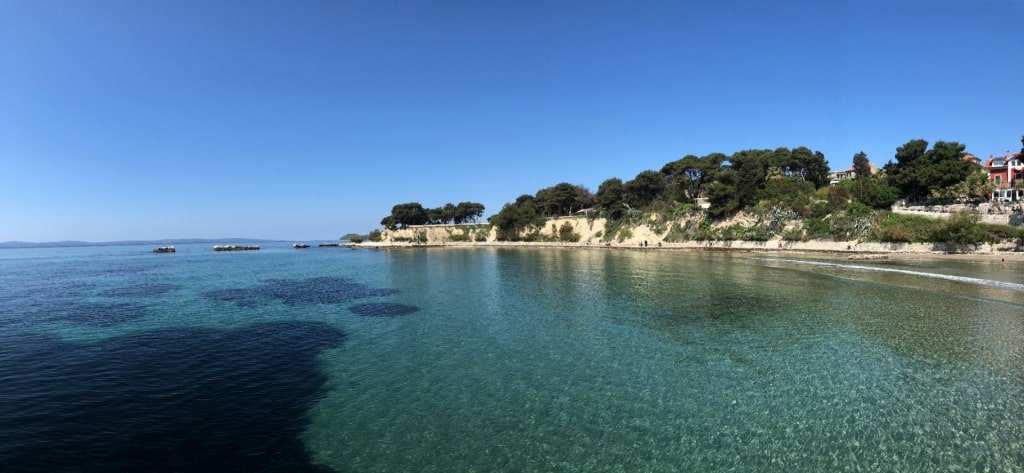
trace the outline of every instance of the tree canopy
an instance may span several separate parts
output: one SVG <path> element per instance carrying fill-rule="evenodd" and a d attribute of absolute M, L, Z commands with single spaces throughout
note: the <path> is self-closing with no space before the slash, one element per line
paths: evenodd
<path fill-rule="evenodd" d="M 660 197 L 667 187 L 665 176 L 658 172 L 652 170 L 648 170 L 639 173 L 635 178 L 623 184 L 623 188 L 624 196 L 630 205 L 637 207 L 645 207 L 649 205 L 656 199 Z"/>
<path fill-rule="evenodd" d="M 517 198 L 514 203 L 506 203 L 498 213 L 492 216 L 488 220 L 496 229 L 498 240 L 518 240 L 521 233 L 533 227 L 542 226 L 545 222 L 545 217 L 538 212 L 537 203 L 534 195 L 524 194 Z"/>
<path fill-rule="evenodd" d="M 535 204 L 538 212 L 542 215 L 548 217 L 569 215 L 576 211 L 591 207 L 594 203 L 593 196 L 585 186 L 563 182 L 553 186 L 538 190 L 535 195 Z"/>
<path fill-rule="evenodd" d="M 410 225 L 439 224 L 455 223 L 456 224 L 477 222 L 482 216 L 485 208 L 483 204 L 471 202 L 461 202 L 456 205 L 448 203 L 442 207 L 427 209 L 417 202 L 393 205 L 391 214 L 381 219 L 381 225 L 388 229 L 403 228 Z"/>
<path fill-rule="evenodd" d="M 604 181 L 598 188 L 595 198 L 596 204 L 599 210 L 610 219 L 616 220 L 622 217 L 625 211 L 623 181 L 618 178 L 611 178 Z"/>
<path fill-rule="evenodd" d="M 853 156 L 853 167 L 856 179 L 867 179 L 871 177 L 871 173 L 870 162 L 866 154 L 862 150 Z"/>
<path fill-rule="evenodd" d="M 665 164 L 658 170 L 644 170 L 628 181 L 615 177 L 604 180 L 594 193 L 584 186 L 563 182 L 540 189 L 534 194 L 523 194 L 487 220 L 497 228 L 499 240 L 519 239 L 522 232 L 542 226 L 546 218 L 570 215 L 584 209 L 592 209 L 609 220 L 619 220 L 643 211 L 662 212 L 692 211 L 697 200 L 704 197 L 710 203 L 707 215 L 714 219 L 726 218 L 741 210 L 758 206 L 781 206 L 802 214 L 834 211 L 850 205 L 862 210 L 889 208 L 900 196 L 909 200 L 979 198 L 992 191 L 985 169 L 964 159 L 966 146 L 955 141 L 936 141 L 932 147 L 924 139 L 913 139 L 901 145 L 880 173 L 872 174 L 870 162 L 863 151 L 853 155 L 854 180 L 841 182 L 829 189 L 829 165 L 823 153 L 806 147 L 740 150 L 730 155 L 711 153 L 704 156 L 688 155 Z M 395 205 L 391 214 L 380 222 L 389 229 L 428 223 L 465 223 L 478 221 L 483 213 L 484 205 L 468 202 L 428 209 L 415 202 Z"/>
<path fill-rule="evenodd" d="M 721 171 L 722 164 L 727 158 L 723 153 L 713 153 L 702 157 L 688 155 L 678 160 L 668 163 L 662 167 L 661 172 L 665 176 L 667 197 L 682 202 L 692 202 L 702 195 L 709 184 L 715 181 Z"/>
<path fill-rule="evenodd" d="M 922 139 L 914 139 L 897 148 L 895 156 L 896 162 L 889 161 L 884 168 L 889 179 L 890 184 L 899 190 L 900 195 L 912 201 L 925 200 L 942 189 L 961 183 L 977 170 L 976 165 L 964 159 L 966 146 L 957 142 L 937 141 L 932 148 L 928 150 L 928 142 Z"/>
<path fill-rule="evenodd" d="M 862 151 L 853 156 L 853 167 L 856 175 L 850 190 L 854 199 L 874 209 L 882 209 L 889 208 L 899 197 L 897 189 L 889 185 L 887 176 L 871 174 L 870 162 L 866 154 Z"/>

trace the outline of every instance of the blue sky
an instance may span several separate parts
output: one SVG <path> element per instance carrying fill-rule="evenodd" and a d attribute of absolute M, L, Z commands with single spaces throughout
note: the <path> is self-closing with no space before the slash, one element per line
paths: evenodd
<path fill-rule="evenodd" d="M 824 152 L 833 170 L 847 167 L 860 149 L 880 165 L 892 158 L 896 147 L 913 138 L 960 141 L 979 157 L 1020 149 L 1024 121 L 1024 1 L 714 1 L 700 2 L 506 1 L 268 1 L 0 0 L 0 241 L 108 240 L 230 236 L 300 240 L 331 239 L 376 228 L 394 204 L 415 201 L 429 208 L 462 201 L 483 202 L 489 216 L 516 197 L 564 181 L 595 188 L 608 177 L 628 179 L 687 154 L 730 153 L 744 149 L 806 146 Z"/>

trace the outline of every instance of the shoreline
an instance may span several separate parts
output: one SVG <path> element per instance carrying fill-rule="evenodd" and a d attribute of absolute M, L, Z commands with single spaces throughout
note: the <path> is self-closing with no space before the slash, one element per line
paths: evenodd
<path fill-rule="evenodd" d="M 933 259 L 992 261 L 1004 262 L 1009 261 L 1024 262 L 1024 253 L 999 249 L 1005 247 L 989 244 L 967 245 L 954 245 L 939 243 L 903 243 L 810 241 L 806 242 L 773 240 L 767 241 L 735 241 L 695 241 L 645 246 L 619 243 L 555 242 L 445 242 L 421 243 L 399 242 L 367 242 L 344 245 L 349 248 L 386 250 L 399 249 L 515 248 L 548 248 L 602 250 L 717 252 L 735 253 L 796 254 L 825 256 L 855 260 L 890 259 L 898 260 Z"/>
<path fill-rule="evenodd" d="M 663 225 L 653 227 L 646 223 L 623 228 L 613 225 L 609 227 L 606 218 L 554 217 L 528 232 L 520 232 L 520 236 L 531 236 L 549 240 L 532 242 L 497 241 L 497 230 L 488 224 L 411 226 L 383 231 L 379 242 L 366 241 L 351 246 L 360 248 L 563 248 L 743 252 L 800 254 L 864 260 L 871 259 L 889 259 L 932 258 L 990 260 L 1000 261 L 1024 259 L 1021 246 L 1010 240 L 993 243 L 963 244 L 935 243 L 892 243 L 821 239 L 801 241 L 783 239 L 779 234 L 763 241 L 705 239 L 670 242 L 665 241 L 667 226 Z M 755 223 L 750 217 L 742 215 L 720 225 L 751 227 Z M 575 242 L 557 241 L 566 234 L 575 238 Z"/>

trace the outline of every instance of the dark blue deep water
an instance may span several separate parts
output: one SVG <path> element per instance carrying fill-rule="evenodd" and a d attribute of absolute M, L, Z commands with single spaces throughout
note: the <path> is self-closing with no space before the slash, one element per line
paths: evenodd
<path fill-rule="evenodd" d="M 373 287 L 336 275 L 307 278 L 272 278 L 221 289 L 208 289 L 210 282 L 234 283 L 217 270 L 224 264 L 241 274 L 267 262 L 241 255 L 235 261 L 215 260 L 202 245 L 186 245 L 184 254 L 154 255 L 142 247 L 65 248 L 0 251 L 2 278 L 0 324 L 4 329 L 0 345 L 0 471 L 150 472 L 219 471 L 331 471 L 313 464 L 300 436 L 309 421 L 307 411 L 324 392 L 326 377 L 317 358 L 324 350 L 343 346 L 347 337 L 343 328 L 317 320 L 273 316 L 229 326 L 216 326 L 226 307 L 215 304 L 190 310 L 185 307 L 207 300 L 251 309 L 280 303 L 289 306 L 351 306 L 354 313 L 367 316 L 397 316 L 417 311 L 416 307 L 385 301 L 396 290 Z M 143 323 L 158 312 L 172 317 L 162 323 Z"/>
<path fill-rule="evenodd" d="M 524 249 L 293 250 L 286 244 L 270 244 L 257 252 L 213 253 L 207 245 L 180 245 L 175 254 L 154 254 L 145 246 L 0 249 L 0 472 L 580 471 L 1024 471 L 1024 277 L 1021 262 L 900 261 L 853 264 L 841 260 L 659 251 Z"/>

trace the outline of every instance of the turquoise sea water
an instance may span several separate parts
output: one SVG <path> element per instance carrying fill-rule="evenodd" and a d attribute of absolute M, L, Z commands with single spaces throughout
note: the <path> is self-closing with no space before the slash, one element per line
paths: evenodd
<path fill-rule="evenodd" d="M 182 245 L 175 254 L 154 254 L 140 246 L 0 250 L 0 400 L 0 463 L 5 471 L 622 471 L 1022 471 L 1024 465 L 1024 270 L 1019 263 L 945 261 L 863 262 L 771 255 L 649 251 L 529 249 L 292 250 L 288 244 L 272 244 L 257 252 L 213 253 L 207 245 Z"/>

